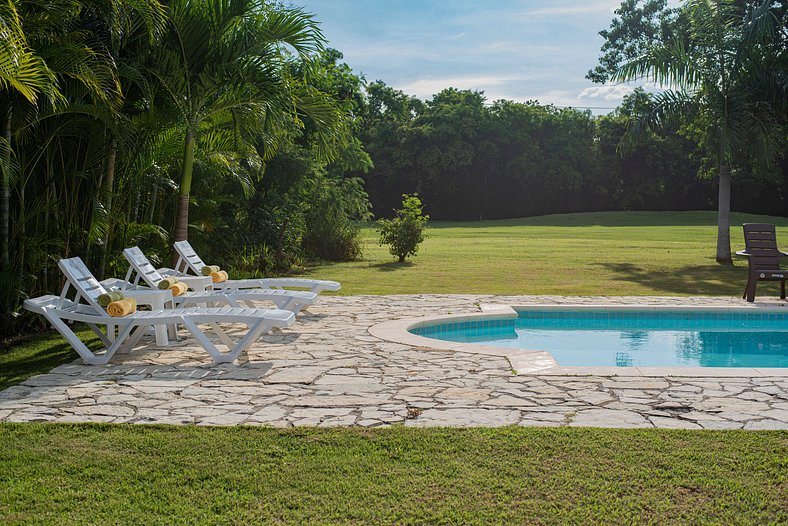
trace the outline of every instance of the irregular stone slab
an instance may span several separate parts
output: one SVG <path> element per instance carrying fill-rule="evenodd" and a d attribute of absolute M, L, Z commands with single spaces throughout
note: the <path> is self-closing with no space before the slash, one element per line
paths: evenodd
<path fill-rule="evenodd" d="M 497 427 L 517 424 L 521 416 L 519 411 L 514 410 L 467 408 L 459 409 L 428 409 L 422 412 L 414 419 L 406 420 L 405 425 L 411 427 L 431 427 L 435 426 L 442 427 Z"/>
<path fill-rule="evenodd" d="M 270 374 L 263 378 L 264 382 L 271 384 L 275 383 L 300 384 L 311 384 L 321 375 L 325 373 L 326 369 L 322 367 L 293 367 L 279 370 L 275 370 Z"/>

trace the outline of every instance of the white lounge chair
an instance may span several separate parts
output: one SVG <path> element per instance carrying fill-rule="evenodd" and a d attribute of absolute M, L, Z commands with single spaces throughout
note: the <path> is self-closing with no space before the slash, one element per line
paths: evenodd
<path fill-rule="evenodd" d="M 217 303 L 228 304 L 233 307 L 239 307 L 241 302 L 251 307 L 255 307 L 252 301 L 266 301 L 273 302 L 277 308 L 297 313 L 316 302 L 317 294 L 313 292 L 263 288 L 251 290 L 230 289 L 226 290 L 205 290 L 209 287 L 215 286 L 210 277 L 182 276 L 177 278 L 191 289 L 198 289 L 179 296 L 174 296 L 173 300 L 176 306 L 213 304 Z M 130 266 L 125 278 L 126 290 L 139 284 L 140 278 L 148 287 L 157 288 L 159 283 L 165 276 L 158 271 L 138 247 L 132 247 L 123 250 L 123 254 Z"/>
<path fill-rule="evenodd" d="M 305 288 L 318 294 L 323 291 L 337 291 L 341 289 L 340 283 L 335 281 L 320 280 L 297 278 L 283 278 L 268 278 L 233 280 L 228 280 L 222 283 L 215 284 L 215 288 L 220 289 L 274 288 L 290 287 L 295 288 Z M 179 256 L 174 269 L 176 273 L 185 274 L 192 273 L 199 276 L 205 264 L 192 248 L 188 241 L 179 241 L 174 243 L 174 248 Z"/>
<path fill-rule="evenodd" d="M 110 317 L 98 303 L 98 296 L 108 291 L 94 278 L 80 258 L 61 259 L 59 265 L 67 280 L 60 296 L 48 295 L 24 301 L 24 308 L 44 316 L 78 353 L 85 363 L 97 365 L 107 364 L 117 350 L 125 344 L 133 348 L 148 327 L 183 324 L 212 358 L 219 363 L 233 361 L 261 335 L 275 327 L 287 327 L 296 320 L 293 312 L 281 310 L 264 310 L 248 308 L 210 308 L 206 307 L 141 311 L 122 317 Z M 103 344 L 102 348 L 95 352 L 91 351 L 68 326 L 67 322 L 84 322 L 98 335 Z M 246 334 L 235 342 L 217 323 L 241 323 L 248 327 Z M 223 353 L 197 325 L 208 324 L 216 333 L 219 339 L 228 349 Z M 66 296 L 71 286 L 77 291 L 74 300 L 69 300 Z M 114 331 L 117 326 L 119 334 L 115 338 Z M 100 330 L 99 326 L 105 326 L 105 331 Z M 83 299 L 88 303 L 81 303 Z"/>

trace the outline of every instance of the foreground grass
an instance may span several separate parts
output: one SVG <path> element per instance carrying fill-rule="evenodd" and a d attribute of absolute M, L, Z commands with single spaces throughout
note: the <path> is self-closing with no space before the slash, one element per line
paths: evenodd
<path fill-rule="evenodd" d="M 392 523 L 441 524 L 479 523 L 652 523 L 778 524 L 788 521 L 786 474 L 788 470 L 788 432 L 698 432 L 655 430 L 543 429 L 414 429 L 348 430 L 167 427 L 83 425 L 4 425 L 0 425 L 0 521 L 7 523 L 107 524 Z"/>
<path fill-rule="evenodd" d="M 465 222 L 433 222 L 418 255 L 404 264 L 396 263 L 385 247 L 379 247 L 374 227 L 364 228 L 365 261 L 323 265 L 309 270 L 306 276 L 339 280 L 343 286 L 342 294 L 459 293 L 589 295 L 740 295 L 746 280 L 746 260 L 736 257 L 733 265 L 720 265 L 715 261 L 716 233 L 716 212 L 609 212 L 558 215 L 499 221 Z M 778 239 L 788 244 L 788 218 L 733 214 L 731 234 L 733 251 L 743 248 L 741 222 L 765 222 L 778 224 Z M 758 293 L 777 294 L 777 285 L 761 283 Z"/>

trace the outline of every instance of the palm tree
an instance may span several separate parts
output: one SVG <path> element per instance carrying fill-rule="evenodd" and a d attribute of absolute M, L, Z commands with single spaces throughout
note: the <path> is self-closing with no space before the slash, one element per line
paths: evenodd
<path fill-rule="evenodd" d="M 753 152 L 767 161 L 775 156 L 782 134 L 780 111 L 775 108 L 788 94 L 785 76 L 786 58 L 786 39 L 785 22 L 769 0 L 746 4 L 745 9 L 735 0 L 691 0 L 684 6 L 689 22 L 689 32 L 685 39 L 677 37 L 671 44 L 651 48 L 642 56 L 623 65 L 614 76 L 614 80 L 648 79 L 670 88 L 655 96 L 655 106 L 650 113 L 642 117 L 639 125 L 643 127 L 659 126 L 668 121 L 694 118 L 703 129 L 702 145 L 717 168 L 719 183 L 718 208 L 718 228 L 716 258 L 718 262 L 730 262 L 730 208 L 732 167 Z"/>
<path fill-rule="evenodd" d="M 312 17 L 299 10 L 278 6 L 272 7 L 258 0 L 175 0 L 168 3 L 170 29 L 163 43 L 154 50 L 151 67 L 174 109 L 184 137 L 184 146 L 174 236 L 175 240 L 186 240 L 188 235 L 188 212 L 197 137 L 211 129 L 216 122 L 224 122 L 229 115 L 236 124 L 252 122 L 259 131 L 294 114 L 302 101 L 287 75 L 288 47 L 304 58 L 323 49 L 323 37 Z"/>

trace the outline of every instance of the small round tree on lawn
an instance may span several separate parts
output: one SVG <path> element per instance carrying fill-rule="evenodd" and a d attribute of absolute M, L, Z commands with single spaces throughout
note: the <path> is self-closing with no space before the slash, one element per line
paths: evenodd
<path fill-rule="evenodd" d="M 395 219 L 383 219 L 378 221 L 381 245 L 386 244 L 390 245 L 390 253 L 398 258 L 398 262 L 404 262 L 407 257 L 416 255 L 418 246 L 424 239 L 424 232 L 427 226 L 429 216 L 423 214 L 423 204 L 416 194 L 411 195 L 403 194 L 402 208 L 396 211 Z"/>

